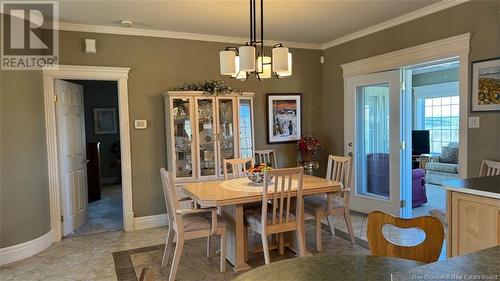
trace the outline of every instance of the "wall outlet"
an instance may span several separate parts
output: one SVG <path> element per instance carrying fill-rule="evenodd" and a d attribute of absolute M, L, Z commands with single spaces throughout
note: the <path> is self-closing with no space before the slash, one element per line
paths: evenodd
<path fill-rule="evenodd" d="M 471 128 L 480 128 L 480 117 L 476 116 L 472 117 L 469 117 L 468 122 L 468 127 Z"/>

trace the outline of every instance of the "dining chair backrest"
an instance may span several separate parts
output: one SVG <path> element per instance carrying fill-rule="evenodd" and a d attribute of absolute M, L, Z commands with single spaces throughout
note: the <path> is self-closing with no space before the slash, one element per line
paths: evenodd
<path fill-rule="evenodd" d="M 500 162 L 489 160 L 483 160 L 481 165 L 480 172 L 479 176 L 482 177 L 487 176 L 491 176 L 500 175 Z"/>
<path fill-rule="evenodd" d="M 442 224 L 437 218 L 430 216 L 423 216 L 410 219 L 395 217 L 389 214 L 378 211 L 374 211 L 368 215 L 367 228 L 367 235 L 369 248 L 373 256 L 384 256 L 401 258 L 428 263 L 437 261 L 441 253 L 444 237 L 444 229 Z M 383 230 L 383 225 L 393 225 L 399 228 L 419 228 L 425 232 L 425 237 L 424 241 L 417 245 L 411 246 L 403 246 L 392 243 L 384 237 Z"/>
<path fill-rule="evenodd" d="M 229 179 L 229 172 L 227 168 L 228 165 L 231 165 L 231 170 L 233 178 L 238 178 L 243 177 L 245 176 L 245 172 L 248 164 L 252 166 L 254 165 L 254 161 L 253 158 L 236 158 L 234 159 L 224 159 L 223 162 L 223 167 L 224 179 Z"/>
<path fill-rule="evenodd" d="M 295 168 L 275 169 L 264 174 L 264 181 L 262 205 L 262 225 L 273 225 L 287 223 L 291 222 L 292 216 L 296 216 L 296 222 L 300 222 L 303 217 L 303 210 L 302 206 L 303 202 L 302 198 L 303 178 L 303 167 L 299 167 Z M 296 180 L 296 202 L 295 211 L 291 210 L 292 199 L 292 195 L 294 184 L 294 180 Z M 273 210 L 271 218 L 267 216 L 268 201 L 271 201 Z M 266 179 L 270 176 L 273 176 L 273 184 L 270 185 L 269 181 Z"/>
<path fill-rule="evenodd" d="M 176 211 L 178 207 L 178 202 L 174 184 L 170 173 L 163 168 L 161 168 L 160 171 L 162 183 L 164 197 L 166 205 L 167 214 L 169 222 L 169 226 L 172 227 L 175 231 L 179 230 L 183 231 L 183 227 L 178 227 L 182 225 L 182 217 L 176 214 Z"/>
<path fill-rule="evenodd" d="M 326 179 L 341 182 L 344 188 L 349 188 L 351 171 L 351 159 L 352 158 L 348 157 L 329 155 L 328 159 Z"/>
<path fill-rule="evenodd" d="M 278 168 L 277 163 L 275 150 L 255 150 L 254 157 L 255 155 L 255 162 L 260 164 L 261 163 L 271 163 L 273 168 Z"/>

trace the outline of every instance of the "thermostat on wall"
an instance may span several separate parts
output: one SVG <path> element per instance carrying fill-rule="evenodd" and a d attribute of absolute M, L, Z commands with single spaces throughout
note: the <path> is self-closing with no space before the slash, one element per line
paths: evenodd
<path fill-rule="evenodd" d="M 136 120 L 135 119 L 134 124 L 135 129 L 146 129 L 147 127 L 147 120 Z"/>

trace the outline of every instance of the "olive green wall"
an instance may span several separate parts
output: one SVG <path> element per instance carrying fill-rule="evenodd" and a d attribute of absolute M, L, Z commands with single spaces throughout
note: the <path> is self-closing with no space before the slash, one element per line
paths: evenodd
<path fill-rule="evenodd" d="M 118 66 L 131 67 L 130 76 L 128 81 L 130 120 L 145 119 L 149 121 L 149 128 L 145 130 L 136 130 L 131 127 L 132 172 L 133 188 L 133 209 L 136 217 L 159 214 L 165 212 L 159 173 L 159 169 L 166 166 L 166 156 L 164 110 L 162 92 L 186 82 L 214 79 L 224 79 L 219 73 L 219 52 L 228 44 L 207 42 L 147 37 L 81 33 L 77 32 L 60 32 L 60 56 L 62 64 L 75 65 Z M 321 117 L 322 77 L 320 59 L 322 51 L 293 49 L 294 68 L 293 76 L 285 79 L 270 79 L 259 82 L 253 77 L 247 82 L 226 79 L 227 84 L 255 92 L 255 141 L 257 149 L 274 148 L 280 156 L 280 166 L 294 166 L 297 155 L 295 144 L 266 145 L 265 125 L 265 93 L 303 93 L 303 128 L 321 137 L 322 127 Z M 93 38 L 97 40 L 97 54 L 87 54 L 83 52 L 82 42 L 84 38 Z"/>
<path fill-rule="evenodd" d="M 343 82 L 340 64 L 468 32 L 473 32 L 470 57 L 472 61 L 499 56 L 500 34 L 499 1 L 474 1 L 342 44 L 324 51 L 293 49 L 294 59 L 294 73 L 292 77 L 279 80 L 273 79 L 257 82 L 253 78 L 246 83 L 227 79 L 228 84 L 255 92 L 256 149 L 275 148 L 280 156 L 280 166 L 293 166 L 297 155 L 295 144 L 266 145 L 265 125 L 265 93 L 303 92 L 303 128 L 317 136 L 322 142 L 324 155 L 331 153 L 343 154 Z M 221 79 L 218 70 L 218 52 L 228 44 L 159 38 L 72 32 L 60 32 L 60 55 L 62 64 L 110 66 L 130 66 L 129 93 L 130 119 L 148 119 L 150 126 L 147 130 L 131 130 L 133 193 L 133 209 L 136 217 L 164 213 L 164 207 L 158 170 L 166 164 L 166 157 L 163 101 L 161 95 L 162 91 L 186 82 L 209 79 Z M 0 248 L 6 247 L 28 241 L 45 234 L 50 228 L 50 222 L 42 83 L 40 72 L 26 71 L 0 71 L 1 113 L 1 124 Z M 469 175 L 477 175 L 480 160 L 485 158 L 500 159 L 500 112 L 472 113 L 481 118 L 481 129 L 469 129 Z M 97 38 L 97 54 L 88 55 L 83 52 L 83 38 Z M 326 58 L 326 65 L 320 66 L 319 59 L 323 53 Z"/>
<path fill-rule="evenodd" d="M 44 104 L 43 99 L 42 76 L 40 71 L 0 71 L 0 159 L 0 249 L 34 239 L 47 233 L 50 229 L 50 217 L 47 160 L 44 118 Z"/>
<path fill-rule="evenodd" d="M 323 68 L 323 115 L 325 127 L 323 135 L 326 151 L 341 154 L 344 152 L 343 127 L 343 77 L 340 65 L 346 63 L 413 46 L 468 32 L 472 32 L 470 60 L 473 61 L 492 58 L 500 56 L 500 1 L 472 1 L 372 34 L 335 46 L 324 51 L 326 63 Z M 468 156 L 468 175 L 473 176 L 478 174 L 481 159 L 493 159 L 500 160 L 500 112 L 475 112 L 470 115 L 480 117 L 481 128 L 475 129 L 469 129 Z"/>
<path fill-rule="evenodd" d="M 449 69 L 431 72 L 418 74 L 414 74 L 412 77 L 412 86 L 417 87 L 427 85 L 443 83 L 457 81 L 459 81 L 459 73 L 458 68 L 452 68 L 454 69 Z"/>

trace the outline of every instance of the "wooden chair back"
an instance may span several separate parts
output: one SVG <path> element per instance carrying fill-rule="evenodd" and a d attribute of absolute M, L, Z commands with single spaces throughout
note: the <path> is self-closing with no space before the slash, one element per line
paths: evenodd
<path fill-rule="evenodd" d="M 343 188 L 349 188 L 351 171 L 351 159 L 352 158 L 348 157 L 329 155 L 328 159 L 326 179 L 340 182 L 343 184 Z"/>
<path fill-rule="evenodd" d="M 294 223 L 302 221 L 303 217 L 302 197 L 303 177 L 303 167 L 296 167 L 298 168 L 275 169 L 266 173 L 264 177 L 264 182 L 262 204 L 262 226 L 271 225 L 276 226 L 280 224 Z M 292 200 L 292 181 L 294 177 L 297 181 L 296 198 L 296 206 L 291 208 Z M 272 208 L 273 208 L 271 217 L 268 217 L 268 201 L 272 201 Z M 272 175 L 274 184 L 270 186 L 266 178 Z M 291 219 L 293 214 L 296 220 Z"/>
<path fill-rule="evenodd" d="M 255 158 L 255 162 L 260 164 L 261 163 L 271 163 L 273 168 L 277 169 L 278 167 L 277 165 L 276 154 L 275 150 L 255 150 L 254 154 Z"/>
<path fill-rule="evenodd" d="M 442 224 L 437 218 L 430 216 L 425 216 L 409 219 L 405 219 L 397 217 L 379 211 L 375 211 L 368 214 L 367 231 L 368 245 L 373 256 L 384 256 L 401 258 L 428 263 L 437 261 L 441 253 L 444 237 L 444 229 Z M 385 224 L 393 225 L 400 228 L 421 228 L 425 233 L 425 240 L 421 243 L 415 246 L 404 246 L 393 244 L 384 237 L 382 229 Z"/>
<path fill-rule="evenodd" d="M 178 201 L 177 196 L 173 182 L 173 180 L 169 172 L 162 168 L 161 167 L 160 171 L 162 182 L 163 192 L 166 205 L 167 215 L 169 222 L 169 226 L 177 232 L 178 230 L 183 231 L 183 226 L 182 217 L 176 213 L 178 207 Z"/>
<path fill-rule="evenodd" d="M 500 162 L 489 160 L 483 160 L 481 165 L 479 177 L 491 176 L 500 175 Z"/>
<path fill-rule="evenodd" d="M 253 158 L 237 158 L 233 159 L 223 159 L 223 170 L 224 178 L 225 180 L 229 179 L 229 173 L 227 167 L 228 165 L 232 165 L 231 166 L 232 177 L 235 178 L 245 177 L 246 166 L 247 166 L 249 162 L 252 167 L 254 164 L 254 162 Z"/>
<path fill-rule="evenodd" d="M 146 267 L 141 270 L 141 274 L 139 280 L 140 281 L 154 281 L 156 280 L 153 273 L 152 272 L 148 267 Z"/>

